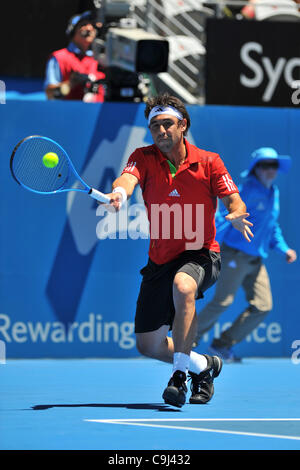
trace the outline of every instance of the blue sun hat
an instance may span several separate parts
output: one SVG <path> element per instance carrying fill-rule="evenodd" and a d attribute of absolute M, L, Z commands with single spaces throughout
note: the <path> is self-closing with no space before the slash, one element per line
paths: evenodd
<path fill-rule="evenodd" d="M 278 162 L 278 171 L 286 173 L 288 172 L 291 166 L 291 157 L 286 155 L 278 155 L 275 149 L 268 147 L 263 147 L 254 151 L 251 155 L 251 160 L 248 169 L 243 171 L 241 174 L 241 177 L 245 177 L 249 176 L 251 172 L 258 163 L 263 160 L 273 160 Z"/>

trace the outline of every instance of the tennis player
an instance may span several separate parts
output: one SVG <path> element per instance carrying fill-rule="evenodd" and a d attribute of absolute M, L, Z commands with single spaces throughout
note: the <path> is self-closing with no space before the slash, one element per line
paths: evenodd
<path fill-rule="evenodd" d="M 137 184 L 141 187 L 150 225 L 150 243 L 148 264 L 140 271 L 143 277 L 137 302 L 135 325 L 137 347 L 141 354 L 173 365 L 172 375 L 163 393 L 164 402 L 181 408 L 186 400 L 188 374 L 192 380 L 190 403 L 201 404 L 208 402 L 214 394 L 213 380 L 221 373 L 222 361 L 218 356 L 202 355 L 191 351 L 197 325 L 195 300 L 203 297 L 204 292 L 216 282 L 220 269 L 220 248 L 215 239 L 215 226 L 214 219 L 218 197 L 222 200 L 228 211 L 227 220 L 250 242 L 253 236 L 245 205 L 241 199 L 238 190 L 219 155 L 192 146 L 185 137 L 190 126 L 190 117 L 183 103 L 175 97 L 165 94 L 150 99 L 146 104 L 145 114 L 154 144 L 134 151 L 121 175 L 114 181 L 110 204 L 118 210 L 127 198 L 131 196 Z M 171 328 L 172 338 L 167 334 Z M 197 227 L 193 232 L 190 227 Z"/>

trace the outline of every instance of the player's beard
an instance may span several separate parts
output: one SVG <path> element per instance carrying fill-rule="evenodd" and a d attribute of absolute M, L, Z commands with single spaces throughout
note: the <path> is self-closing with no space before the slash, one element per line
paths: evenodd
<path fill-rule="evenodd" d="M 181 141 L 183 138 L 182 134 L 178 135 L 174 135 L 162 137 L 158 137 L 155 142 L 158 147 L 162 153 L 166 153 L 165 154 L 170 152 L 175 148 L 180 145 Z"/>
<path fill-rule="evenodd" d="M 161 138 L 157 139 L 156 144 L 161 151 L 161 152 L 166 153 L 170 152 L 172 149 L 174 145 L 173 139 L 170 137 L 166 137 L 168 138 Z"/>

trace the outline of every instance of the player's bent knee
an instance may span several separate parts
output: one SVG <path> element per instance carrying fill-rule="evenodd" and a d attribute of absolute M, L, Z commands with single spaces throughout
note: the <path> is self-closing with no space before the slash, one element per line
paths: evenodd
<path fill-rule="evenodd" d="M 136 345 L 137 349 L 139 352 L 141 354 L 148 357 L 155 357 L 155 349 L 152 342 L 143 338 L 137 337 L 136 340 Z"/>
<path fill-rule="evenodd" d="M 190 276 L 184 273 L 179 273 L 175 276 L 173 284 L 174 292 L 178 295 L 180 295 L 186 297 L 192 296 L 193 297 L 195 296 L 197 289 L 197 285 L 195 280 Z"/>

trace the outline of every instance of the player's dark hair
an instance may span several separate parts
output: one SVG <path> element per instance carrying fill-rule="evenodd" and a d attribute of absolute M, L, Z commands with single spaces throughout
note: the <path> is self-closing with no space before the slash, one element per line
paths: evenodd
<path fill-rule="evenodd" d="M 190 121 L 190 117 L 183 102 L 178 98 L 167 93 L 165 93 L 148 99 L 144 113 L 147 120 L 152 109 L 156 106 L 171 106 L 177 109 L 183 116 L 187 121 L 187 126 L 185 132 L 184 130 L 184 135 L 186 135 L 190 126 L 191 122 Z"/>

